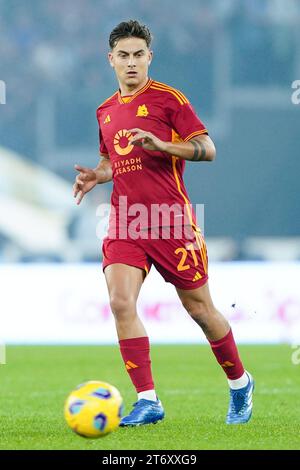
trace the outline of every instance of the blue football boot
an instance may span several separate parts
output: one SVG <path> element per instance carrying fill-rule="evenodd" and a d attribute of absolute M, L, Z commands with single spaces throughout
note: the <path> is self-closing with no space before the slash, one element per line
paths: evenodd
<path fill-rule="evenodd" d="M 230 389 L 230 400 L 228 412 L 226 422 L 228 424 L 239 424 L 246 423 L 250 420 L 252 413 L 252 396 L 254 389 L 254 381 L 251 375 L 247 372 L 246 372 L 249 378 L 249 383 L 245 387 L 236 390 Z"/>
<path fill-rule="evenodd" d="M 120 423 L 120 427 L 131 426 L 136 426 L 150 424 L 154 424 L 163 419 L 165 415 L 164 410 L 160 401 L 158 400 L 155 402 L 150 400 L 144 399 L 140 399 L 133 405 L 133 409 L 128 416 L 123 417 Z"/>

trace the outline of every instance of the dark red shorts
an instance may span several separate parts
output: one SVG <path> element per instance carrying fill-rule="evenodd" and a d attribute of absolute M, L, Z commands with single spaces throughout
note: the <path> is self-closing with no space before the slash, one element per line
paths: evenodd
<path fill-rule="evenodd" d="M 208 278 L 207 270 L 208 262 L 206 245 L 203 237 L 200 231 L 190 227 L 184 231 L 178 239 L 178 231 L 173 227 L 167 227 L 169 228 L 152 230 L 152 237 L 150 230 L 144 235 L 148 238 L 139 238 L 135 240 L 130 238 L 122 239 L 111 239 L 107 236 L 103 242 L 103 270 L 110 264 L 120 263 L 125 264 L 143 269 L 148 274 L 153 264 L 166 281 L 172 283 L 175 287 L 188 290 L 200 287 L 206 283 Z"/>

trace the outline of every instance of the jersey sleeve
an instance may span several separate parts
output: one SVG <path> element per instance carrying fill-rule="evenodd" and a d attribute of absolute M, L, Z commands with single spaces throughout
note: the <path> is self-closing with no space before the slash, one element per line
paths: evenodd
<path fill-rule="evenodd" d="M 170 116 L 172 127 L 180 137 L 185 142 L 189 140 L 198 135 L 204 134 L 208 134 L 208 130 L 200 119 L 197 115 L 193 107 L 189 102 L 185 102 L 184 104 L 180 104 L 177 100 L 173 100 Z"/>
<path fill-rule="evenodd" d="M 100 124 L 99 126 L 99 143 L 100 141 L 99 150 L 100 154 L 106 155 L 108 156 L 109 154 L 105 144 L 104 141 L 102 134 Z"/>
<path fill-rule="evenodd" d="M 101 129 L 101 115 L 100 117 L 101 110 L 101 106 L 99 106 L 96 112 L 96 116 L 99 128 L 99 153 L 108 156 L 109 154 L 105 144 L 104 141 Z"/>

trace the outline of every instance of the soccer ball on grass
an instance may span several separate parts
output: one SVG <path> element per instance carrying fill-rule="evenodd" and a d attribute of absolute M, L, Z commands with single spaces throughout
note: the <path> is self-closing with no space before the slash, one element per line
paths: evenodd
<path fill-rule="evenodd" d="M 107 383 L 98 381 L 89 381 L 78 386 L 72 391 L 65 402 L 64 413 L 66 421 L 69 426 L 73 431 L 81 436 L 86 437 L 95 438 L 104 436 L 118 428 L 122 416 L 123 406 L 123 400 L 118 390 L 113 386 Z"/>

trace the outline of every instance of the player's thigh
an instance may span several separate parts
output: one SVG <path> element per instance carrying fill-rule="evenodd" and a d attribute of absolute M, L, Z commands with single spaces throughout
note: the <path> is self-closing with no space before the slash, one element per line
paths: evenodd
<path fill-rule="evenodd" d="M 147 271 L 150 269 L 150 263 L 144 250 L 137 242 L 130 239 L 121 240 L 119 239 L 111 239 L 107 237 L 104 239 L 102 248 L 103 254 L 103 268 L 109 293 L 111 306 L 113 311 L 126 309 L 126 305 L 132 310 L 137 299 L 139 292 Z"/>
<path fill-rule="evenodd" d="M 135 304 L 145 277 L 145 272 L 143 269 L 121 263 L 114 263 L 106 266 L 104 272 L 111 303 L 118 304 Z"/>

